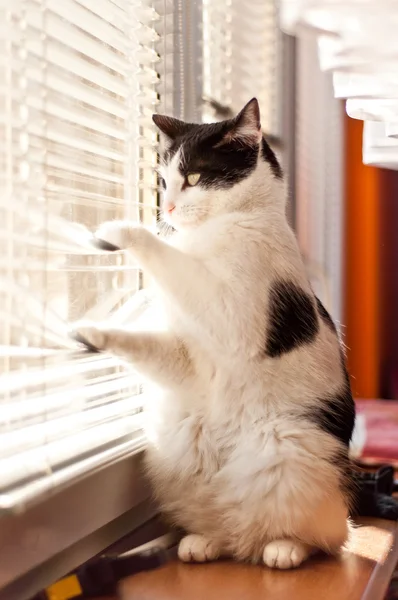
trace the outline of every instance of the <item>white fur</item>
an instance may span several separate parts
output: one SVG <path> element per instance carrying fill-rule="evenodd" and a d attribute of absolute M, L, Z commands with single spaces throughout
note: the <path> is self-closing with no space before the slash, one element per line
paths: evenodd
<path fill-rule="evenodd" d="M 164 203 L 175 203 L 175 210 L 167 217 L 178 231 L 169 244 L 144 229 L 126 222 L 105 223 L 96 235 L 122 248 L 128 248 L 155 282 L 155 295 L 165 312 L 167 321 L 163 332 L 131 332 L 84 324 L 80 331 L 92 344 L 127 357 L 159 389 L 147 411 L 149 445 L 146 462 L 155 493 L 164 512 L 192 535 L 181 542 L 180 557 L 184 560 L 206 560 L 224 554 L 255 561 L 261 560 L 270 567 L 287 568 L 297 566 L 315 548 L 336 552 L 348 537 L 347 503 L 340 488 L 339 471 L 334 461 L 341 443 L 302 417 L 304 408 L 311 409 L 325 395 L 339 389 L 343 381 L 338 340 L 331 330 L 320 321 L 320 332 L 315 341 L 274 359 L 265 355 L 269 288 L 274 279 L 286 278 L 311 292 L 294 235 L 285 219 L 285 191 L 282 183 L 273 177 L 268 165 L 260 159 L 253 174 L 229 190 L 203 190 L 200 185 L 182 190 L 182 179 L 177 166 L 183 158 L 183 148 L 163 171 L 167 186 Z"/>
<path fill-rule="evenodd" d="M 181 560 L 185 562 L 205 562 L 214 560 L 219 557 L 219 550 L 210 539 L 206 539 L 205 537 L 200 535 L 191 534 L 184 537 L 179 544 L 178 555 Z"/>
<path fill-rule="evenodd" d="M 272 568 L 289 569 L 299 566 L 311 553 L 311 547 L 298 541 L 288 540 L 275 540 L 269 543 L 264 549 L 263 558 L 264 564 Z"/>

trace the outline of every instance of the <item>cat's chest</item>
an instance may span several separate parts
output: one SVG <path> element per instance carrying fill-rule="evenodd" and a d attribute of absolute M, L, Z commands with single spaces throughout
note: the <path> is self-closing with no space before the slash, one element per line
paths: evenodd
<path fill-rule="evenodd" d="M 224 256 L 230 254 L 236 242 L 230 232 L 225 230 L 222 219 L 213 219 L 211 222 L 205 223 L 199 227 L 190 231 L 179 232 L 171 239 L 170 244 L 174 247 L 191 256 L 203 264 L 210 264 L 222 262 Z"/>
<path fill-rule="evenodd" d="M 238 431 L 234 425 L 220 422 L 217 425 L 206 419 L 202 414 L 198 413 L 179 417 L 179 419 L 170 419 L 168 424 L 163 429 L 157 443 L 156 454 L 167 471 L 182 472 L 193 474 L 205 471 L 209 475 L 218 472 L 223 466 L 238 442 L 240 436 Z"/>

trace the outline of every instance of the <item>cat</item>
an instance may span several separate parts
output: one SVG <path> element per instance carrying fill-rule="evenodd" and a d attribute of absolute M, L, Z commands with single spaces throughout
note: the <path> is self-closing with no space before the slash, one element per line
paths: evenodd
<path fill-rule="evenodd" d="M 235 118 L 209 124 L 192 124 L 159 114 L 152 118 L 167 141 L 162 170 L 164 186 L 163 213 L 175 232 L 167 242 L 139 225 L 117 220 L 103 224 L 96 233 L 96 244 L 110 250 L 127 249 L 154 281 L 154 293 L 168 321 L 162 331 L 133 331 L 104 324 L 82 322 L 75 325 L 75 337 L 93 349 L 115 353 L 130 361 L 160 392 L 148 410 L 148 445 L 146 463 L 155 496 L 164 514 L 187 533 L 177 548 L 180 560 L 202 562 L 225 556 L 282 569 L 295 568 L 317 550 L 336 554 L 349 538 L 350 525 L 349 514 L 354 494 L 348 459 L 348 449 L 355 421 L 355 410 L 341 345 L 332 319 L 310 287 L 295 236 L 285 217 L 286 194 L 282 168 L 262 133 L 258 102 L 254 97 Z"/>

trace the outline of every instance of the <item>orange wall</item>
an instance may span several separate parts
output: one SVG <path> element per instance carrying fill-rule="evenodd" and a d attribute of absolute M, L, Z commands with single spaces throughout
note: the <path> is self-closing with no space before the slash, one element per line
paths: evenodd
<path fill-rule="evenodd" d="M 380 227 L 379 204 L 381 173 L 379 169 L 363 165 L 362 160 L 362 122 L 346 116 L 345 127 L 346 150 L 345 155 L 346 166 L 345 211 L 345 316 L 348 367 L 352 377 L 353 393 L 358 397 L 379 397 L 379 375 L 380 355 L 379 332 L 379 275 Z"/>

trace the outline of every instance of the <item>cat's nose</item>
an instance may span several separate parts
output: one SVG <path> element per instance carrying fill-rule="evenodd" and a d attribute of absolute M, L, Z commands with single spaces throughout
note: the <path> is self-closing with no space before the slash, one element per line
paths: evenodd
<path fill-rule="evenodd" d="M 170 214 L 174 211 L 175 207 L 175 204 L 169 203 L 167 203 L 164 208 Z"/>

